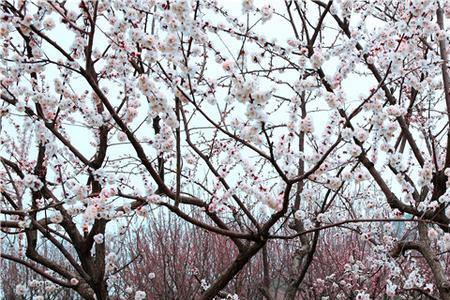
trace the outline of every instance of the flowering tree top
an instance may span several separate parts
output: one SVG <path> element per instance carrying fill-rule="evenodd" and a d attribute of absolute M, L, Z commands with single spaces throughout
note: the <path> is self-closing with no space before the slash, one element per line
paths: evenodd
<path fill-rule="evenodd" d="M 325 231 L 332 229 L 336 236 L 358 232 L 358 240 L 370 247 L 365 261 L 352 261 L 338 297 L 346 297 L 347 290 L 357 289 L 358 300 L 373 297 L 369 286 L 346 286 L 361 276 L 354 268 L 369 273 L 384 271 L 386 296 L 406 296 L 410 291 L 450 300 L 450 284 L 445 264 L 450 246 L 449 172 L 450 164 L 450 84 L 448 70 L 450 4 L 446 1 L 369 1 L 365 0 L 237 2 L 170 0 L 158 1 L 22 1 L 0 1 L 1 75 L 1 164 L 2 258 L 29 268 L 57 287 L 71 288 L 84 299 L 109 299 L 113 294 L 142 300 L 153 296 L 148 292 L 131 287 L 120 291 L 120 272 L 130 264 L 120 264 L 125 254 L 113 247 L 126 234 L 155 219 L 155 210 L 165 212 L 159 218 L 174 216 L 198 229 L 229 239 L 238 254 L 219 274 L 199 281 L 198 299 L 237 297 L 228 284 L 256 257 L 264 254 L 265 264 L 276 255 L 267 250 L 273 242 L 288 241 L 299 246 L 290 259 L 301 266 L 285 276 L 285 299 L 296 299 Z M 45 245 L 59 254 L 48 258 L 42 251 Z M 264 284 L 271 284 L 270 268 L 264 268 Z M 28 287 L 20 284 L 16 293 L 27 296 Z M 265 298 L 273 300 L 270 289 L 260 288 Z M 413 250 L 419 253 L 420 260 L 410 259 Z"/>

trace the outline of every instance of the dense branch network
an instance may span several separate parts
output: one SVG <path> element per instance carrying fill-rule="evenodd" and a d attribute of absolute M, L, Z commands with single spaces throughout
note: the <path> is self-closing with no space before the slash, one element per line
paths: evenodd
<path fill-rule="evenodd" d="M 318 1 L 281 1 L 275 6 L 248 0 L 226 6 L 224 1 L 124 1 L 120 0 L 72 1 L 1 1 L 0 29 L 1 47 L 0 167 L 2 262 L 6 267 L 18 266 L 22 282 L 27 268 L 40 277 L 31 284 L 17 283 L 14 292 L 21 297 L 62 297 L 75 294 L 84 299 L 156 299 L 184 297 L 199 299 L 249 299 L 262 296 L 267 299 L 310 299 L 319 297 L 367 299 L 388 296 L 450 299 L 449 263 L 450 239 L 450 171 L 450 85 L 448 69 L 450 3 L 446 1 Z M 159 273 L 143 267 L 150 261 L 162 264 Z M 342 260 L 325 269 L 326 261 L 336 256 Z M 149 282 L 135 276 L 136 272 L 145 272 Z M 185 264 L 175 266 L 178 256 Z"/>

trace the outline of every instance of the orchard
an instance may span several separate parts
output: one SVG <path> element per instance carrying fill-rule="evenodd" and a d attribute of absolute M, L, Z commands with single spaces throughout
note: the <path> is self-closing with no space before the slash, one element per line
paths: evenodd
<path fill-rule="evenodd" d="M 265 299 L 269 300 L 320 299 L 450 299 L 450 62 L 450 2 L 442 0 L 144 0 L 0 0 L 0 153 L 1 299 L 112 299 Z"/>

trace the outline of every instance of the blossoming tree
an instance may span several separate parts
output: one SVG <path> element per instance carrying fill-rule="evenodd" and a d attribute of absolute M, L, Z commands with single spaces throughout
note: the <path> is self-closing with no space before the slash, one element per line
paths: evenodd
<path fill-rule="evenodd" d="M 450 85 L 448 67 L 450 2 L 439 0 L 383 1 L 358 0 L 256 1 L 142 0 L 62 1 L 1 1 L 0 30 L 1 43 L 1 194 L 2 264 L 15 264 L 32 271 L 38 281 L 17 284 L 16 293 L 23 298 L 35 287 L 34 299 L 44 299 L 44 295 L 65 287 L 84 299 L 155 299 L 175 294 L 154 295 L 148 285 L 162 274 L 139 267 L 135 249 L 151 254 L 159 249 L 142 243 L 164 243 L 178 235 L 163 236 L 178 227 L 152 231 L 158 238 L 141 239 L 140 227 L 163 220 L 175 220 L 190 227 L 189 235 L 205 232 L 228 251 L 226 260 L 215 254 L 210 270 L 220 269 L 204 278 L 192 270 L 182 276 L 192 276 L 191 296 L 199 299 L 240 298 L 230 284 L 257 259 L 262 276 L 256 283 L 259 295 L 269 299 L 295 299 L 334 295 L 337 299 L 386 297 L 430 297 L 434 299 L 450 299 L 448 260 L 450 248 L 450 190 Z M 147 282 L 121 274 L 130 268 L 147 272 Z M 202 256 L 187 252 L 179 258 L 194 266 Z M 321 277 L 311 281 L 312 295 L 302 287 L 310 271 Z M 372 277 L 381 290 L 365 283 Z M 274 292 L 274 286 L 282 287 L 282 296 Z M 190 239 L 200 247 L 208 243 Z M 180 248 L 196 250 L 180 242 Z M 324 268 L 324 260 L 335 264 Z"/>

